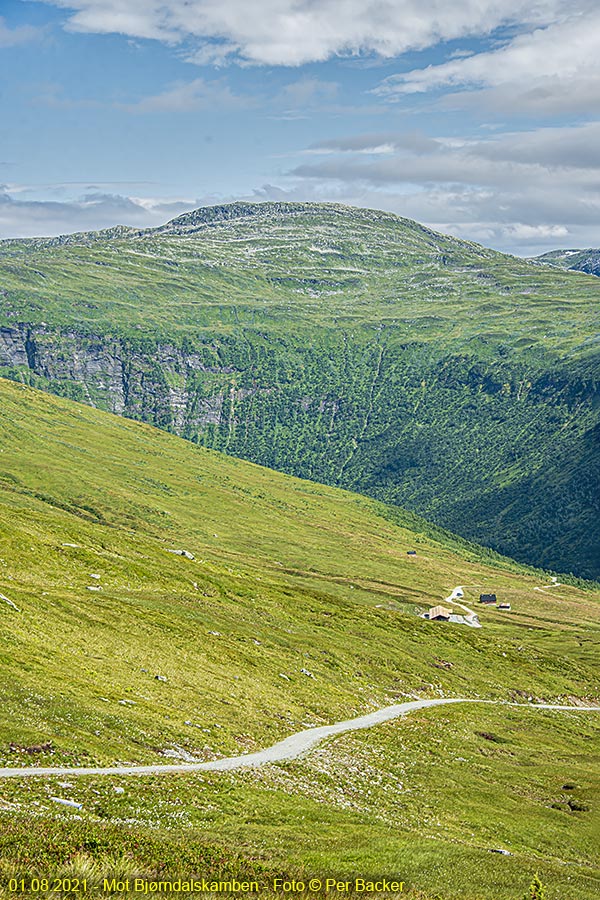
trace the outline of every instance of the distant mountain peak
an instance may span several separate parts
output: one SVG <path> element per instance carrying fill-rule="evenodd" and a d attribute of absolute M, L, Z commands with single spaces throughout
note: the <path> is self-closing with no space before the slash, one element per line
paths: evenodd
<path fill-rule="evenodd" d="M 549 264 L 573 271 L 578 271 L 600 277 L 600 249 L 587 248 L 589 249 L 563 249 L 551 251 L 534 258 L 535 262 Z"/>

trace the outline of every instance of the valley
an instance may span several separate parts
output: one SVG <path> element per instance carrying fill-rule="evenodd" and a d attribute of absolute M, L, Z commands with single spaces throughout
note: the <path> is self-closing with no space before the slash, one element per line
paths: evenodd
<path fill-rule="evenodd" d="M 328 204 L 238 203 L 196 210 L 156 229 L 115 228 L 102 232 L 0 243 L 0 375 L 157 426 L 198 444 L 318 482 L 342 487 L 410 509 L 452 531 L 526 563 L 593 579 L 600 574 L 598 411 L 598 279 L 528 262 L 440 234 L 392 214 Z"/>

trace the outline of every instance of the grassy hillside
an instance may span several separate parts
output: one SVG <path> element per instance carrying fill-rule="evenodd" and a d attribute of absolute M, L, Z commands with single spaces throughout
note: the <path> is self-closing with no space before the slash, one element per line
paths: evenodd
<path fill-rule="evenodd" d="M 591 701 L 600 696 L 599 590 L 592 586 L 550 585 L 548 577 L 457 539 L 415 517 L 357 495 L 300 480 L 193 445 L 166 433 L 0 379 L 0 611 L 3 639 L 0 651 L 0 764 L 14 766 L 207 759 L 262 747 L 307 725 L 335 721 L 408 696 L 463 696 L 489 699 Z M 520 897 L 536 869 L 552 887 L 551 897 L 591 900 L 600 875 L 595 842 L 600 797 L 596 769 L 600 723 L 591 715 L 477 705 L 424 712 L 399 722 L 329 741 L 304 760 L 243 774 L 0 782 L 0 896 L 9 896 L 8 878 L 56 875 L 86 877 L 100 886 L 104 877 L 212 875 L 257 878 L 266 897 L 275 875 L 398 875 L 407 881 L 406 897 L 473 900 Z M 417 613 L 442 599 L 460 582 L 470 605 L 487 589 L 513 604 L 510 612 L 481 608 L 482 629 L 424 621 Z M 83 803 L 79 811 L 51 802 L 56 795 Z M 514 854 L 510 859 L 489 854 L 498 844 Z M 194 559 L 167 552 L 184 548 Z"/>
<path fill-rule="evenodd" d="M 100 887 L 102 877 L 189 877 L 192 872 L 257 879 L 261 897 L 270 897 L 276 875 L 308 879 L 396 878 L 405 882 L 403 893 L 377 892 L 376 897 L 404 897 L 419 900 L 521 900 L 535 872 L 539 872 L 551 900 L 595 900 L 600 882 L 600 861 L 597 844 L 600 798 L 597 761 L 600 741 L 600 716 L 581 713 L 555 713 L 502 708 L 457 706 L 450 709 L 430 710 L 367 732 L 340 737 L 312 752 L 305 760 L 241 773 L 154 777 L 79 778 L 66 790 L 58 778 L 2 785 L 0 895 L 4 876 L 35 872 L 84 877 Z M 58 811 L 48 798 L 66 795 L 82 804 L 81 812 Z M 15 840 L 32 863 L 14 862 Z M 303 896 L 344 896 L 332 890 Z"/>
<path fill-rule="evenodd" d="M 600 455 L 598 451 L 598 279 L 533 264 L 442 235 L 390 214 L 326 204 L 274 204 L 234 204 L 195 211 L 155 230 L 115 229 L 95 234 L 0 243 L 0 374 L 153 424 L 201 444 L 290 473 L 355 490 L 412 509 L 450 529 L 527 562 L 591 577 L 600 576 Z"/>

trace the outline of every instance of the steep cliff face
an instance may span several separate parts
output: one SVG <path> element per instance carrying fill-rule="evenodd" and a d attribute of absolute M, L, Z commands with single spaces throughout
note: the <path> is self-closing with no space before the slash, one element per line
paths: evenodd
<path fill-rule="evenodd" d="M 0 373 L 118 414 L 150 422 L 193 441 L 300 476 L 357 490 L 410 508 L 459 533 L 525 561 L 589 576 L 600 576 L 599 368 L 593 321 L 598 299 L 598 280 L 529 264 L 448 238 L 387 214 L 299 204 L 236 205 L 195 212 L 151 233 L 112 230 L 106 234 L 0 245 Z"/>
<path fill-rule="evenodd" d="M 202 397 L 194 386 L 198 373 L 216 377 L 227 374 L 227 370 L 205 365 L 197 353 L 186 354 L 182 349 L 168 344 L 158 344 L 145 351 L 135 348 L 125 339 L 79 334 L 73 330 L 57 331 L 47 327 L 22 325 L 0 328 L 0 368 L 13 377 L 29 380 L 29 376 L 37 376 L 47 388 L 56 393 L 68 395 L 108 411 L 149 422 L 181 434 L 191 427 L 201 430 L 205 425 L 220 423 L 224 397 L 223 391 L 216 390 L 211 396 Z"/>
<path fill-rule="evenodd" d="M 418 345 L 394 351 L 380 344 L 343 343 L 301 349 L 285 342 L 254 343 L 246 336 L 221 342 L 216 334 L 202 347 L 158 343 L 136 348 L 126 338 L 102 341 L 100 337 L 21 326 L 0 331 L 0 372 L 124 416 L 149 422 L 201 444 L 290 473 L 349 488 L 414 509 L 445 526 L 524 561 L 591 576 L 596 574 L 598 491 L 597 414 L 593 384 L 580 380 L 548 379 L 548 375 L 516 369 L 505 363 L 482 363 L 467 357 L 436 358 Z M 569 427 L 569 443 L 556 441 L 556 434 Z M 222 365 L 209 365 L 207 359 L 216 355 Z M 239 359 L 242 343 L 246 362 Z M 572 564 L 576 540 L 577 564 Z"/>

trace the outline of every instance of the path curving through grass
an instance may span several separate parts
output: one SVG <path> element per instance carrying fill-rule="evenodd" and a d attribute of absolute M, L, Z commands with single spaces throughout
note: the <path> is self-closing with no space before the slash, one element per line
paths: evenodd
<path fill-rule="evenodd" d="M 386 707 L 353 719 L 341 721 L 328 726 L 312 727 L 296 733 L 265 749 L 252 753 L 205 762 L 97 767 L 58 767 L 0 768 L 0 778 L 44 776 L 123 775 L 150 775 L 204 771 L 229 771 L 240 768 L 257 766 L 295 759 L 325 739 L 346 732 L 369 728 L 419 709 L 455 703 L 501 703 L 505 705 L 530 709 L 600 712 L 600 707 L 586 707 L 545 704 L 519 704 L 469 698 L 442 698 L 410 701 Z"/>

